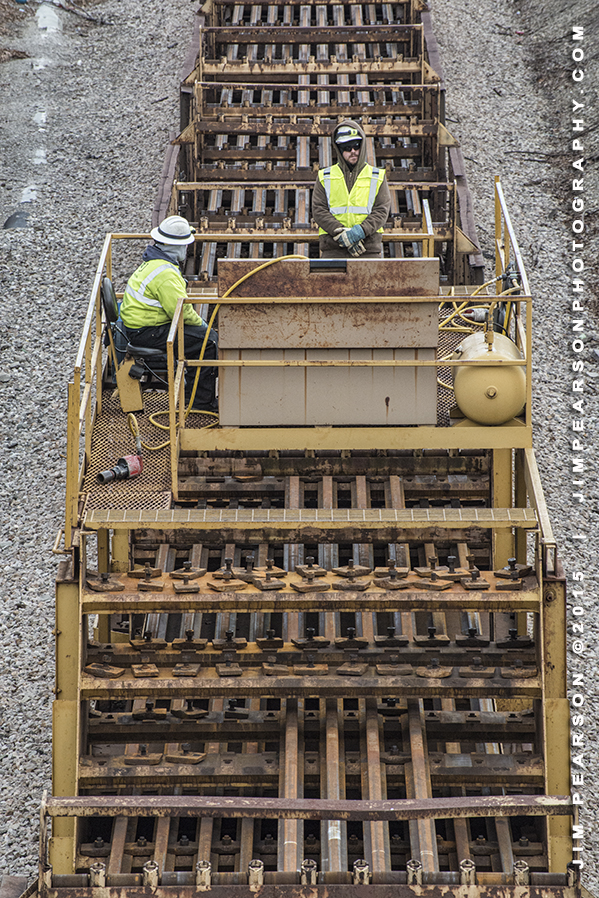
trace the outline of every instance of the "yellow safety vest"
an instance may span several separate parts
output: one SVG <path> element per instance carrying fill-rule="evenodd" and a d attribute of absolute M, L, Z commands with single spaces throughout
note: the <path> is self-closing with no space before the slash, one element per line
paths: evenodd
<path fill-rule="evenodd" d="M 351 227 L 362 222 L 372 211 L 378 191 L 385 177 L 385 171 L 366 164 L 360 171 L 350 192 L 348 192 L 346 181 L 340 166 L 336 165 L 319 170 L 319 178 L 325 190 L 330 211 L 333 216 L 345 227 Z M 319 228 L 319 234 L 326 234 L 325 229 Z M 384 229 L 380 227 L 378 232 L 383 233 Z"/>
<path fill-rule="evenodd" d="M 120 312 L 124 324 L 128 327 L 134 329 L 146 326 L 157 326 L 168 323 L 173 317 L 178 299 L 186 294 L 186 284 L 177 265 L 165 260 L 153 259 L 141 264 L 129 279 L 126 287 Z M 192 325 L 202 325 L 203 321 L 190 304 L 184 306 L 183 313 L 184 323 Z"/>

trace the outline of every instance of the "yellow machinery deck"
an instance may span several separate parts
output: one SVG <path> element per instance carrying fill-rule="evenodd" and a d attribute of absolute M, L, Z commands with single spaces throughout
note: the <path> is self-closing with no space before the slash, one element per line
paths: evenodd
<path fill-rule="evenodd" d="M 530 408 L 505 426 L 485 427 L 440 413 L 437 423 L 423 426 L 206 426 L 208 418 L 185 418 L 181 404 L 184 361 L 172 364 L 167 391 L 146 394 L 146 410 L 137 416 L 144 440 L 153 439 L 147 414 L 162 408 L 169 419 L 166 444 L 135 481 L 96 486 L 95 473 L 133 445 L 112 384 L 102 381 L 99 282 L 118 247 L 117 235 L 109 235 L 98 271 L 70 400 L 69 498 L 57 592 L 57 695 L 54 707 L 54 797 L 47 800 L 42 816 L 53 820 L 48 856 L 42 843 L 42 886 L 51 897 L 108 885 L 111 894 L 195 894 L 197 890 L 277 892 L 417 892 L 428 886 L 461 895 L 470 889 L 575 894 L 577 877 L 566 869 L 571 856 L 567 703 L 565 690 L 564 587 L 531 444 Z M 524 270 L 522 293 L 515 297 L 515 332 L 530 385 L 529 302 Z M 444 287 L 424 297 L 443 323 L 460 302 Z M 391 359 L 389 364 L 414 370 L 453 365 L 438 351 L 432 361 Z M 383 301 L 409 312 L 416 298 L 387 290 Z M 464 287 L 466 301 L 492 305 L 494 296 Z M 497 239 L 504 253 L 515 246 L 509 226 Z M 307 302 L 286 285 L 285 305 Z M 220 287 L 204 300 L 234 302 Z M 336 303 L 329 295 L 310 297 L 313 305 Z M 371 301 L 354 297 L 349 304 L 362 311 Z M 278 296 L 259 296 L 259 303 L 275 306 Z M 498 222 L 504 202 L 498 185 Z M 256 305 L 252 295 L 234 300 Z"/>
<path fill-rule="evenodd" d="M 197 227 L 188 294 L 179 304 L 169 334 L 167 389 L 146 391 L 136 419 L 145 448 L 143 473 L 133 480 L 100 486 L 96 476 L 135 446 L 107 365 L 100 285 L 107 274 L 121 292 L 142 234 L 106 235 L 69 393 L 66 516 L 54 550 L 63 554 L 57 584 L 53 791 L 42 808 L 39 892 L 51 898 L 195 895 L 330 898 L 412 898 L 416 896 L 576 898 L 581 886 L 571 862 L 574 809 L 569 798 L 569 710 L 566 695 L 565 586 L 532 447 L 532 298 L 501 188 L 496 184 L 495 279 L 485 284 L 459 148 L 444 124 L 444 86 L 428 11 L 420 0 L 388 4 L 207 0 L 182 91 L 181 130 L 170 155 L 154 214 L 181 213 Z M 393 203 L 380 263 L 349 262 L 343 271 L 319 266 L 316 231 L 310 219 L 310 191 L 319 166 L 331 164 L 331 130 L 343 117 L 357 117 L 367 136 L 368 159 L 385 166 Z M 184 369 L 202 364 L 174 352 L 185 301 L 203 307 L 204 318 L 218 306 L 220 422 L 184 412 Z M 523 408 L 499 426 L 475 424 L 455 411 L 452 374 L 463 368 L 523 370 Z M 505 330 L 518 350 L 511 360 L 464 359 L 454 354 L 465 335 L 486 329 L 462 317 L 468 306 L 493 314 L 499 303 L 511 306 Z"/>

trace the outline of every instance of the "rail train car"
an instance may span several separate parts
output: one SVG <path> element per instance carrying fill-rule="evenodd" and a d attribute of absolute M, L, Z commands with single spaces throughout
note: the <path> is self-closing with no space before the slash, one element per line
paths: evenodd
<path fill-rule="evenodd" d="M 574 811 L 569 795 L 569 711 L 566 696 L 565 585 L 532 447 L 531 370 L 532 297 L 501 186 L 496 182 L 495 269 L 486 275 L 477 244 L 460 149 L 444 122 L 444 83 L 428 10 L 422 0 L 382 3 L 312 0 L 206 0 L 181 88 L 181 131 L 169 151 L 153 222 L 176 212 L 197 229 L 187 266 L 188 294 L 177 306 L 164 359 L 118 343 L 117 303 L 147 234 L 106 235 L 68 395 L 69 425 L 66 516 L 54 550 L 64 553 L 57 577 L 53 789 L 41 808 L 40 880 L 28 891 L 53 898 L 76 896 L 265 896 L 520 896 L 576 898 L 581 886 L 571 860 Z M 330 165 L 332 129 L 343 118 L 357 118 L 366 134 L 369 159 L 386 169 L 392 202 L 380 259 L 321 259 L 309 202 L 318 167 Z M 185 302 L 218 325 L 219 419 L 187 411 L 183 396 L 184 370 L 204 364 L 175 352 Z M 104 477 L 117 461 L 129 455 L 141 459 L 137 477 Z"/>

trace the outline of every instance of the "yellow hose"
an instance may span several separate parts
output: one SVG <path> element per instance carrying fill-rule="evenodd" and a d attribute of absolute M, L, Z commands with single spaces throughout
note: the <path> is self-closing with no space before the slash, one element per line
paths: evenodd
<path fill-rule="evenodd" d="M 480 290 L 493 282 L 489 280 L 486 284 L 482 285 L 463 302 L 458 305 L 454 302 L 454 309 L 439 325 L 439 331 L 443 331 L 449 333 L 474 333 L 474 327 L 458 326 L 448 327 L 448 324 L 457 316 L 468 322 L 461 313 L 466 308 L 472 307 L 471 298 Z M 490 316 L 496 305 L 499 297 L 508 296 L 520 290 L 520 286 L 516 286 L 508 289 L 499 294 L 494 295 L 488 308 L 489 314 L 487 320 L 490 320 Z M 506 310 L 505 323 L 502 328 L 503 332 L 507 335 L 507 330 L 512 309 L 512 303 L 506 303 Z M 482 308 L 486 305 L 483 301 L 480 306 L 475 306 Z"/>
<path fill-rule="evenodd" d="M 470 298 L 477 295 L 485 288 L 492 284 L 497 282 L 497 281 L 502 279 L 503 275 L 499 275 L 489 280 L 474 290 L 472 294 L 470 294 Z"/>
<path fill-rule="evenodd" d="M 307 260 L 307 256 L 296 254 L 290 254 L 268 260 L 244 275 L 233 284 L 223 295 L 220 299 L 225 300 L 241 284 L 260 271 L 283 260 L 294 259 Z M 205 351 L 212 326 L 221 304 L 219 301 L 215 306 L 209 321 L 198 360 L 203 361 Z M 192 408 L 199 380 L 202 365 L 197 367 L 190 401 L 185 413 L 185 419 L 194 411 Z M 164 425 L 155 420 L 157 416 L 170 413 L 166 410 L 153 413 L 148 417 L 153 426 L 163 430 L 170 430 L 169 425 Z M 134 415 L 131 412 L 128 416 L 128 425 L 133 435 L 139 440 L 139 425 Z M 142 441 L 140 446 L 150 451 L 158 451 L 170 445 L 170 439 L 157 446 L 150 446 Z M 201 429 L 208 429 L 215 426 L 218 422 L 218 413 L 198 410 L 196 414 L 209 415 L 217 419 Z"/>
<path fill-rule="evenodd" d="M 447 318 L 438 326 L 440 331 L 467 333 L 473 333 L 474 329 L 470 326 L 456 326 L 449 329 L 448 325 L 456 316 L 461 317 L 461 312 L 472 305 L 472 297 L 476 296 L 484 289 L 499 280 L 501 275 L 489 280 L 475 289 L 472 294 L 470 294 L 460 303 L 453 302 L 454 308 Z"/>

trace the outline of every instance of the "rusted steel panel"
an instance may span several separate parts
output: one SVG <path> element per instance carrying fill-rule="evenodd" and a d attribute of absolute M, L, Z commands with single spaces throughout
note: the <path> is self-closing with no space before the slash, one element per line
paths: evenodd
<path fill-rule="evenodd" d="M 162 699 L 169 698 L 211 698 L 218 695 L 228 698 L 284 698 L 290 694 L 299 697 L 315 697 L 364 698 L 370 696 L 382 698 L 395 694 L 417 698 L 487 698 L 490 692 L 500 698 L 541 697 L 541 684 L 538 677 L 519 679 L 472 679 L 457 677 L 436 678 L 413 676 L 383 677 L 375 678 L 371 676 L 349 677 L 329 675 L 327 676 L 303 676 L 263 677 L 259 676 L 217 677 L 142 678 L 126 677 L 112 680 L 81 676 L 81 697 L 117 700 L 138 697 Z"/>
<path fill-rule="evenodd" d="M 281 735 L 283 754 L 283 766 L 279 790 L 283 803 L 291 805 L 296 801 L 307 802 L 298 796 L 303 795 L 303 747 L 301 719 L 297 698 L 287 698 L 285 706 L 285 720 Z M 303 824 L 299 822 L 299 818 L 289 818 L 282 814 L 279 818 L 279 869 L 289 872 L 296 871 L 301 863 L 303 852 Z"/>
<path fill-rule="evenodd" d="M 222 477 L 253 476 L 258 478 L 296 475 L 303 476 L 352 476 L 365 475 L 371 478 L 400 474 L 405 479 L 404 486 L 406 491 L 411 489 L 414 478 L 440 475 L 445 477 L 452 476 L 452 488 L 460 489 L 457 475 L 468 475 L 466 482 L 477 481 L 489 472 L 489 457 L 483 453 L 471 456 L 461 455 L 450 455 L 441 451 L 439 455 L 417 458 L 411 454 L 399 458 L 392 455 L 356 454 L 349 458 L 343 458 L 338 455 L 330 457 L 307 457 L 297 452 L 293 458 L 247 456 L 243 458 L 181 458 L 179 464 L 179 481 L 189 475 Z"/>
<path fill-rule="evenodd" d="M 245 817 L 277 819 L 389 821 L 419 819 L 450 819 L 456 817 L 490 817 L 570 815 L 573 807 L 570 796 L 522 795 L 466 796 L 394 800 L 352 800 L 277 798 L 234 796 L 188 796 L 123 795 L 115 796 L 48 797 L 45 808 L 49 817 L 87 817 L 101 815 L 123 817 L 152 816 L 209 817 L 226 818 Z"/>
<path fill-rule="evenodd" d="M 369 697 L 365 704 L 365 711 L 362 721 L 363 730 L 362 749 L 363 754 L 362 763 L 362 794 L 367 795 L 370 800 L 378 801 L 385 800 L 386 794 L 386 777 L 381 762 L 381 724 L 375 699 Z M 370 861 L 373 872 L 382 872 L 389 869 L 391 863 L 389 837 L 389 829 L 381 819 L 370 823 L 364 830 L 365 842 L 369 843 L 370 851 Z"/>
<path fill-rule="evenodd" d="M 324 751 L 321 750 L 321 763 L 322 767 L 321 778 L 324 782 L 322 792 L 329 800 L 345 799 L 345 750 L 340 738 L 341 723 L 340 718 L 340 702 L 335 699 L 325 699 L 325 718 L 321 724 L 321 739 L 324 739 Z M 323 842 L 323 868 L 331 871 L 347 869 L 347 828 L 342 821 L 327 821 L 321 828 L 321 838 Z"/>
<path fill-rule="evenodd" d="M 440 645 L 433 637 L 417 636 L 418 643 L 401 646 L 401 665 L 405 668 L 425 668 L 432 656 L 439 659 L 442 667 L 458 667 L 460 675 L 469 671 L 475 679 L 477 666 L 471 666 L 472 652 L 482 652 L 482 648 L 454 646 L 448 639 Z M 182 654 L 186 656 L 187 662 L 207 668 L 222 661 L 222 652 L 209 646 L 202 648 L 176 649 L 158 646 L 154 649 L 148 641 L 148 649 L 141 649 L 142 654 L 150 653 L 161 668 L 168 669 L 181 662 Z M 516 639 L 501 647 L 494 643 L 484 648 L 485 670 L 495 672 L 495 668 L 509 668 L 515 657 L 523 666 L 523 670 L 534 669 L 536 662 L 536 650 L 533 642 L 526 649 Z M 101 642 L 88 647 L 87 664 L 102 662 L 110 657 L 110 664 L 123 668 L 140 662 L 140 652 L 125 643 L 107 646 Z M 437 723 L 458 725 L 458 721 L 467 722 L 484 719 L 490 727 L 504 720 L 503 715 L 490 712 L 471 712 L 467 719 L 462 712 L 446 712 L 426 712 L 428 724 L 434 727 Z M 138 727 L 141 721 L 155 721 L 162 724 L 167 714 L 166 709 L 152 709 L 146 712 L 143 708 L 141 712 L 123 711 L 116 714 L 114 719 Z M 237 650 L 237 659 L 248 671 L 259 672 L 265 659 L 265 652 L 250 644 Z M 319 662 L 333 667 L 344 662 L 344 647 L 333 644 L 317 649 Z M 291 666 L 301 660 L 305 649 L 286 641 L 277 650 L 278 663 Z M 366 662 L 381 663 L 381 651 L 391 651 L 390 647 L 373 646 L 372 636 L 369 647 L 359 648 L 361 658 Z M 495 757 L 493 762 L 509 768 L 514 762 L 514 754 L 506 758 Z M 444 718 L 439 722 L 440 713 Z M 203 721 L 197 724 L 203 726 Z"/>
<path fill-rule="evenodd" d="M 206 740 L 217 740 L 221 744 L 231 742 L 246 744 L 252 741 L 277 741 L 280 729 L 279 717 L 261 720 L 223 720 L 221 716 L 213 712 L 210 719 L 185 721 L 174 720 L 159 727 L 154 724 L 135 721 L 136 737 L 146 743 L 152 736 L 182 743 L 199 739 Z M 496 713 L 492 721 L 488 721 L 485 713 L 478 712 L 479 718 L 472 720 L 463 712 L 455 712 L 456 721 L 445 721 L 431 720 L 427 714 L 427 736 L 430 740 L 455 741 L 467 734 L 469 740 L 481 742 L 483 738 L 492 742 L 511 743 L 532 743 L 535 738 L 535 724 L 533 718 L 508 719 L 508 715 Z M 105 716 L 89 721 L 88 743 L 93 745 L 105 742 L 124 744 L 131 741 L 133 722 L 121 722 L 128 715 L 124 714 L 111 721 Z M 524 770 L 541 770 L 541 763 L 533 756 Z M 388 707 L 379 703 L 379 711 L 384 717 Z M 330 798 L 343 796 L 329 794 Z M 443 777 L 443 771 L 438 776 Z"/>
<path fill-rule="evenodd" d="M 237 168 L 223 169 L 204 164 L 202 168 L 194 172 L 195 182 L 176 182 L 176 188 L 182 192 L 203 189 L 211 189 L 203 186 L 205 182 L 214 182 L 212 189 L 231 188 L 229 182 L 245 187 L 246 183 L 276 184 L 283 182 L 282 186 L 294 187 L 296 182 L 304 186 L 307 182 L 314 185 L 314 174 L 312 170 L 290 172 L 286 167 L 280 170 L 266 168 L 262 171 L 253 169 L 243 170 Z M 412 172 L 408 169 L 396 169 L 387 173 L 390 190 L 407 188 L 425 188 L 432 191 L 440 190 L 452 192 L 453 187 L 452 183 L 438 182 L 432 173 L 424 171 Z M 215 159 L 221 160 L 240 156 L 240 150 L 222 150 L 206 148 L 203 153 L 204 161 Z M 268 147 L 269 162 L 288 158 L 295 159 L 295 151 Z M 252 159 L 263 160 L 265 153 L 264 149 L 248 147 L 243 150 L 244 162 Z M 278 86 L 277 90 L 283 90 L 284 86 Z M 221 179 L 217 187 L 216 180 Z M 409 148 L 401 154 L 409 152 Z"/>
<path fill-rule="evenodd" d="M 439 593 L 407 591 L 356 592 L 280 593 L 269 591 L 184 594 L 169 594 L 166 601 L 164 593 L 113 593 L 109 594 L 83 593 L 82 613 L 121 613 L 163 611 L 167 606 L 169 612 L 185 611 L 212 612 L 236 611 L 245 612 L 296 612 L 319 611 L 335 612 L 378 611 L 446 611 L 453 610 L 514 612 L 539 610 L 540 598 L 538 590 L 531 589 L 523 592 L 466 592 L 456 589 Z M 406 536 L 390 533 L 387 542 L 396 542 Z M 359 533 L 348 535 L 347 541 L 359 542 Z"/>
<path fill-rule="evenodd" d="M 202 111 L 202 121 L 224 121 L 231 118 L 239 118 L 246 113 L 247 107 L 237 105 L 233 106 L 224 106 L 216 102 L 204 104 Z M 413 105 L 397 103 L 391 106 L 385 102 L 378 102 L 368 106 L 369 115 L 376 116 L 389 115 L 392 110 L 393 116 L 408 115 L 414 115 L 416 111 Z M 295 106 L 292 114 L 297 118 L 313 118 L 318 115 L 325 116 L 330 116 L 330 107 L 317 105 L 304 108 L 300 106 Z M 273 105 L 267 107 L 269 115 L 290 117 L 289 105 Z M 357 105 L 344 106 L 345 117 L 350 118 L 363 115 L 363 106 Z M 246 85 L 246 90 L 263 90 L 263 85 L 255 86 Z M 375 96 L 379 93 L 383 93 L 384 88 L 379 92 L 372 90 L 367 91 Z M 408 93 L 406 89 L 402 84 L 402 93 Z M 185 182 L 181 182 L 177 185 L 181 188 Z M 311 86 L 313 92 L 316 86 Z"/>
<path fill-rule="evenodd" d="M 422 76 L 422 64 L 420 60 L 408 61 L 395 58 L 377 60 L 353 61 L 334 60 L 318 62 L 302 62 L 291 59 L 289 64 L 283 67 L 280 62 L 276 63 L 230 61 L 227 66 L 227 75 L 235 79 L 247 76 L 257 80 L 261 78 L 268 79 L 277 78 L 284 74 L 296 81 L 298 76 L 313 74 L 334 76 L 361 73 L 367 74 L 376 73 L 377 77 L 384 74 L 396 78 L 398 74 L 405 75 Z M 219 60 L 206 59 L 202 66 L 202 77 L 216 76 L 220 77 L 223 72 L 223 63 Z M 437 82 L 437 77 L 434 73 L 428 79 L 432 82 Z M 197 69 L 187 80 L 195 79 L 198 73 Z"/>
<path fill-rule="evenodd" d="M 412 699 L 408 701 L 408 715 L 403 719 L 404 741 L 410 746 L 411 760 L 407 771 L 406 792 L 411 800 L 430 800 L 432 792 L 429 767 L 424 714 L 420 703 Z M 421 862 L 424 873 L 439 870 L 439 863 L 434 822 L 421 816 L 410 822 L 410 837 L 412 857 Z"/>
<path fill-rule="evenodd" d="M 303 297 L 313 301 L 326 301 L 329 296 L 374 296 L 378 297 L 423 296 L 437 297 L 439 292 L 439 259 L 416 258 L 412 259 L 379 259 L 364 260 L 346 259 L 346 271 L 310 270 L 310 260 L 286 260 L 257 273 L 235 289 L 234 297 L 280 296 L 283 284 L 285 295 L 295 298 Z M 222 296 L 238 279 L 258 267 L 255 261 L 226 259 L 219 262 L 218 296 Z"/>
<path fill-rule="evenodd" d="M 438 339 L 438 306 L 428 303 L 411 303 L 401 305 L 382 301 L 378 304 L 327 304 L 326 300 L 319 302 L 269 306 L 261 304 L 225 305 L 221 307 L 219 322 L 219 349 L 232 349 L 328 349 L 375 348 L 382 349 L 436 347 Z"/>

